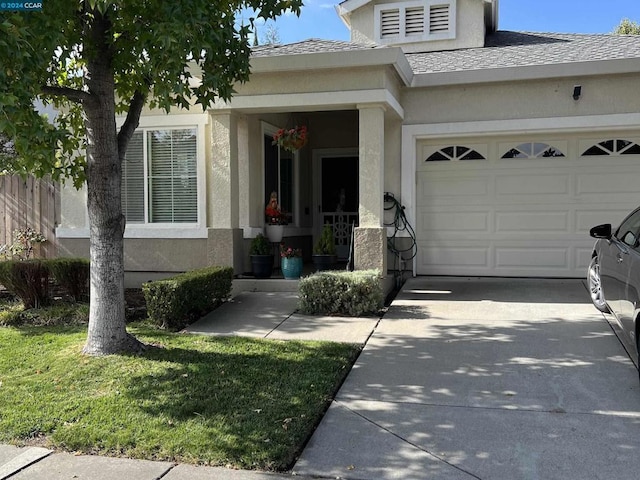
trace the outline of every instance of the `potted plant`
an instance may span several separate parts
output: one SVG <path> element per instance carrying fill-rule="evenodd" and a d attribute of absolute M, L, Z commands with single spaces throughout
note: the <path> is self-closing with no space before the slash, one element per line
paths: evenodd
<path fill-rule="evenodd" d="M 281 210 L 279 205 L 277 192 L 271 192 L 269 201 L 265 208 L 266 227 L 265 230 L 270 242 L 275 243 L 280 243 L 282 240 L 284 232 L 284 227 L 287 223 L 287 216 Z"/>
<path fill-rule="evenodd" d="M 249 251 L 251 260 L 253 274 L 257 278 L 268 278 L 272 275 L 273 269 L 273 255 L 271 245 L 267 239 L 263 234 L 259 233 L 251 242 Z"/>
<path fill-rule="evenodd" d="M 297 279 L 301 277 L 303 266 L 302 251 L 299 249 L 285 246 L 283 242 L 280 246 L 281 266 L 282 273 L 285 279 Z"/>
<path fill-rule="evenodd" d="M 280 129 L 273 136 L 273 145 L 277 145 L 283 149 L 293 153 L 305 146 L 308 140 L 308 134 L 307 127 L 303 125 L 304 126 L 296 126 L 290 129 Z"/>
<path fill-rule="evenodd" d="M 336 250 L 333 229 L 330 224 L 325 224 L 320 237 L 314 247 L 312 258 L 316 271 L 331 270 L 335 264 L 337 260 Z"/>

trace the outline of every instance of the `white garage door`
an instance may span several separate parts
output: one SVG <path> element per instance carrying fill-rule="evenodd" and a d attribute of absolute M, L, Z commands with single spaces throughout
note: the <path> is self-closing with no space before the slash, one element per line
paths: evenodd
<path fill-rule="evenodd" d="M 588 234 L 589 228 L 600 223 L 617 223 L 640 202 L 640 136 L 620 135 L 589 138 L 547 138 L 457 139 L 436 144 L 425 142 L 417 146 L 417 274 L 427 275 L 531 276 L 536 277 L 583 277 L 590 258 L 592 240 Z"/>

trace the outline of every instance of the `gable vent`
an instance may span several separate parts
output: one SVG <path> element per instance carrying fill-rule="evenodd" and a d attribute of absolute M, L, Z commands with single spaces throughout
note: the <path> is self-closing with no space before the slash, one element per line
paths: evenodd
<path fill-rule="evenodd" d="M 436 33 L 445 32 L 449 31 L 449 5 L 436 5 L 430 7 L 430 20 L 429 29 L 430 33 Z"/>
<path fill-rule="evenodd" d="M 415 7 L 407 8 L 405 12 L 405 35 L 411 35 L 420 34 L 424 33 L 424 9 L 421 5 L 420 7 Z"/>
<path fill-rule="evenodd" d="M 380 34 L 382 38 L 399 35 L 400 31 L 400 9 L 394 9 L 392 10 L 385 10 L 381 12 L 380 19 Z"/>

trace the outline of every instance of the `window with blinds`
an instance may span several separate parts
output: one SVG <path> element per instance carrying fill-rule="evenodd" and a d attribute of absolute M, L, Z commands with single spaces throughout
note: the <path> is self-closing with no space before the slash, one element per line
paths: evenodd
<path fill-rule="evenodd" d="M 196 128 L 186 129 L 145 130 L 134 133 L 123 164 L 122 195 L 123 210 L 128 223 L 197 223 L 197 149 Z"/>
<path fill-rule="evenodd" d="M 383 43 L 401 43 L 450 38 L 455 38 L 454 22 L 455 10 L 455 0 L 422 0 L 410 2 L 377 5 L 375 9 L 376 23 L 376 38 Z"/>

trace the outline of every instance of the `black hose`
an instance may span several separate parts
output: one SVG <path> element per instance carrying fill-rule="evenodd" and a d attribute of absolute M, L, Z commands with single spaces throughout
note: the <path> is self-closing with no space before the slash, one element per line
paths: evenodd
<path fill-rule="evenodd" d="M 415 232 L 405 215 L 405 207 L 397 200 L 393 194 L 389 192 L 385 192 L 384 197 L 384 211 L 393 211 L 393 221 L 390 223 L 384 223 L 385 227 L 394 227 L 394 234 L 387 238 L 387 247 L 395 256 L 397 262 L 406 262 L 413 259 L 417 254 L 417 245 Z M 398 244 L 399 238 L 407 238 L 397 236 L 403 232 L 407 232 L 412 243 L 406 248 L 401 248 Z M 400 270 L 398 267 L 396 270 Z"/>

